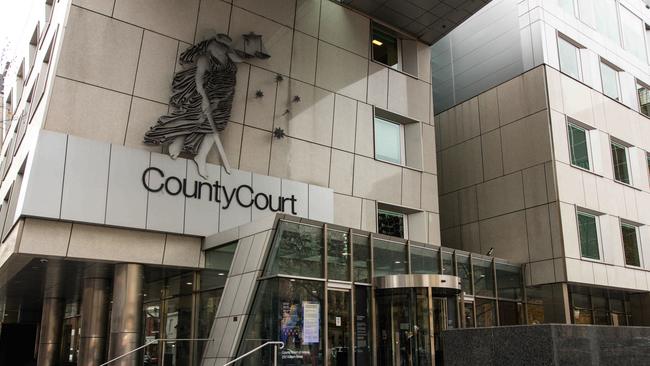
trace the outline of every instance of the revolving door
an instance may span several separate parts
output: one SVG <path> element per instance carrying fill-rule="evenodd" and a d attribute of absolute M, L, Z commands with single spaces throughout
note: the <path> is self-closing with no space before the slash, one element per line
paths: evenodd
<path fill-rule="evenodd" d="M 392 278 L 382 278 L 376 282 L 377 286 L 375 296 L 377 327 L 377 365 L 412 366 L 427 366 L 440 365 L 442 357 L 440 346 L 440 334 L 447 326 L 449 318 L 454 318 L 456 310 L 455 297 L 459 290 L 458 278 L 454 276 L 428 275 L 399 275 Z"/>

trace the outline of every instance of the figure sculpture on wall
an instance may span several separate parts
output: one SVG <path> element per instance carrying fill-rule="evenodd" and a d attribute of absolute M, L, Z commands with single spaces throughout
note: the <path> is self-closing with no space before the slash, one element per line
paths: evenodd
<path fill-rule="evenodd" d="M 218 34 L 212 38 L 191 46 L 180 55 L 180 65 L 191 65 L 175 74 L 172 84 L 172 94 L 170 101 L 172 112 L 159 118 L 156 124 L 145 133 L 144 142 L 148 144 L 162 144 L 169 143 L 168 150 L 170 157 L 175 159 L 182 153 L 193 155 L 200 176 L 207 178 L 206 158 L 211 148 L 215 143 L 225 171 L 230 174 L 230 166 L 218 133 L 224 130 L 230 117 L 236 81 L 237 63 L 242 61 L 242 57 L 249 58 L 253 57 L 262 58 L 271 57 L 264 51 L 261 36 L 251 33 L 243 36 L 243 50 L 235 50 L 232 46 L 232 40 L 226 34 Z M 250 52 L 251 45 L 257 47 L 256 51 Z"/>

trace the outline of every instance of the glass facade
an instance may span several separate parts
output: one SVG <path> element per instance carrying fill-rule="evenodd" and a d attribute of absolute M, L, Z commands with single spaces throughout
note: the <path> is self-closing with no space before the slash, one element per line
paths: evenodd
<path fill-rule="evenodd" d="M 623 48 L 634 55 L 639 60 L 645 63 L 647 60 L 646 47 L 644 39 L 644 32 L 645 28 L 642 20 L 625 7 L 621 5 L 619 8 L 620 10 L 621 24 L 623 40 Z"/>
<path fill-rule="evenodd" d="M 638 84 L 637 89 L 638 98 L 639 102 L 640 112 L 646 116 L 650 117 L 650 89 L 646 87 L 639 85 Z"/>
<path fill-rule="evenodd" d="M 439 357 L 439 336 L 442 330 L 462 326 L 486 326 L 523 324 L 525 317 L 521 268 L 489 257 L 477 256 L 464 252 L 333 226 L 292 222 L 281 220 L 278 225 L 262 278 L 258 281 L 251 312 L 246 323 L 238 350 L 240 355 L 270 340 L 282 340 L 287 346 L 278 353 L 278 363 L 282 365 L 348 365 L 391 364 L 430 365 L 434 357 Z M 377 289 L 372 286 L 374 277 L 408 273 L 417 274 L 451 274 L 461 277 L 464 294 L 445 298 L 428 288 Z M 267 348 L 245 359 L 241 365 L 271 364 L 274 349 Z"/>
<path fill-rule="evenodd" d="M 570 302 L 571 323 L 578 324 L 609 325 L 619 326 L 628 325 L 631 317 L 630 310 L 630 303 L 629 294 L 625 292 L 601 288 L 573 285 L 568 286 Z"/>

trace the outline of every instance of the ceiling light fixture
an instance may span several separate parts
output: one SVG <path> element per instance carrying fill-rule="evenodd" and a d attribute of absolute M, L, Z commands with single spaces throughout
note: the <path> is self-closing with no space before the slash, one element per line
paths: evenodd
<path fill-rule="evenodd" d="M 372 41 L 372 45 L 373 44 L 377 46 L 382 46 L 383 44 L 384 43 L 376 39 L 373 39 Z"/>

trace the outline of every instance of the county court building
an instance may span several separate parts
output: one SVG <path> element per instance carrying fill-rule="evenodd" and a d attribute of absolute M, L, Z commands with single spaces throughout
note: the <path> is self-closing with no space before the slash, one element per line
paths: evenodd
<path fill-rule="evenodd" d="M 451 329 L 556 322 L 586 322 L 568 313 L 579 293 L 596 303 L 592 288 L 606 288 L 607 312 L 590 305 L 591 314 L 615 325 L 644 324 L 647 285 L 643 264 L 618 263 L 624 255 L 604 240 L 603 231 L 614 237 L 618 220 L 635 230 L 639 250 L 644 247 L 643 186 L 637 186 L 638 163 L 629 172 L 630 181 L 622 185 L 605 173 L 607 147 L 587 153 L 591 162 L 600 151 L 600 176 L 584 167 L 577 171 L 549 146 L 568 138 L 536 132 L 555 125 L 555 114 L 570 115 L 572 103 L 546 97 L 551 73 L 562 90 L 565 81 L 540 43 L 521 26 L 520 16 L 539 28 L 540 2 L 469 1 L 191 0 L 35 0 L 29 29 L 5 80 L 0 198 L 0 303 L 3 309 L 0 333 L 0 363 L 23 365 L 35 360 L 43 365 L 219 365 L 273 341 L 244 360 L 241 364 L 326 365 L 442 365 L 443 333 Z M 534 40 L 521 55 L 518 80 L 507 90 L 506 78 L 461 91 L 459 53 L 442 55 L 447 41 L 480 19 L 491 25 L 490 11 L 506 3 L 519 40 Z M 635 215 L 568 199 L 565 192 L 583 173 L 622 195 L 603 201 L 618 207 L 634 199 Z M 510 132 L 520 148 L 489 157 L 490 148 L 481 146 L 483 131 L 502 134 L 498 140 L 505 150 L 508 128 L 531 116 L 531 124 Z M 642 131 L 618 137 L 631 162 L 644 142 Z M 584 236 L 598 243 L 598 258 L 584 258 L 573 253 Z M 617 110 L 638 125 L 645 117 L 629 108 L 630 92 L 620 92 L 626 98 Z M 565 78 L 572 88 L 596 99 L 599 93 L 575 78 Z M 583 213 L 594 221 L 569 226 L 569 213 Z M 621 62 L 616 66 L 647 82 L 640 70 Z M 589 141 L 607 143 L 605 122 Z M 586 275 L 603 265 L 606 283 Z M 583 132 L 594 121 L 576 117 Z M 549 159 L 538 161 L 537 151 L 548 152 Z M 462 353 L 445 352 L 444 358 L 461 358 Z M 473 193 L 474 206 L 461 203 Z M 470 31 L 488 38 L 498 33 Z M 440 77 L 451 71 L 451 85 Z"/>

